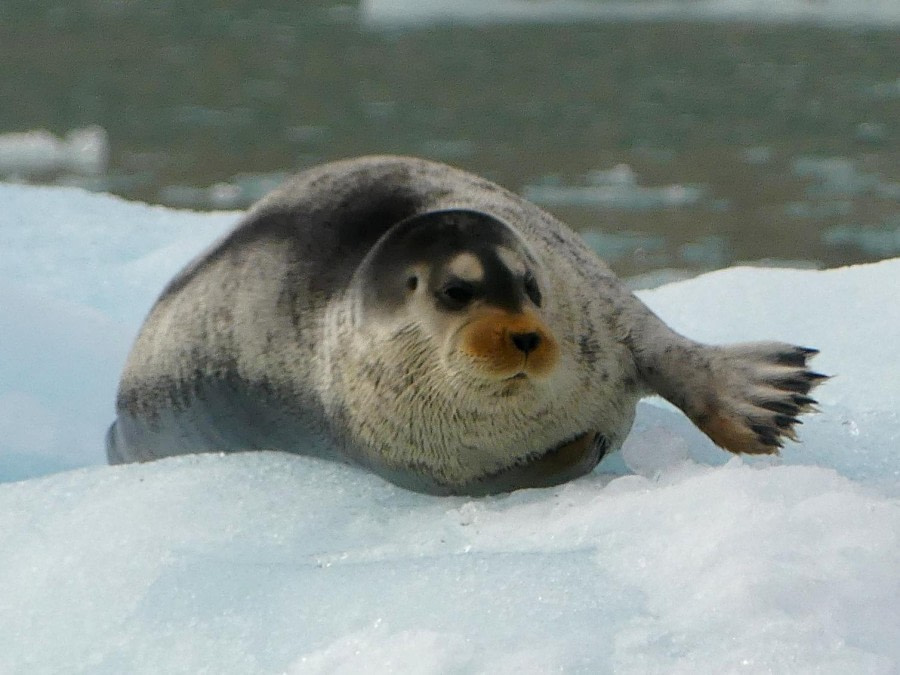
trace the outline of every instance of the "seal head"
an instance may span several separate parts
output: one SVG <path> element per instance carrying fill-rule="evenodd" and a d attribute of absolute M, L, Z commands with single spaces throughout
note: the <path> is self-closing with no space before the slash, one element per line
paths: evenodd
<path fill-rule="evenodd" d="M 540 314 L 543 301 L 540 267 L 525 245 L 505 223 L 486 214 L 467 210 L 447 210 L 420 214 L 401 223 L 382 238 L 361 265 L 356 279 L 361 292 L 360 325 L 411 321 L 436 343 L 445 366 L 462 377 L 500 381 L 518 378 L 541 378 L 551 374 L 558 361 L 558 342 Z"/>
<path fill-rule="evenodd" d="M 590 414 L 572 403 L 581 385 L 571 358 L 565 359 L 554 325 L 555 302 L 542 265 L 516 231 L 495 216 L 471 210 L 451 209 L 422 213 L 397 224 L 380 239 L 360 265 L 350 285 L 344 311 L 333 316 L 334 334 L 324 341 L 333 350 L 322 362 L 333 364 L 322 391 L 334 403 L 326 409 L 350 435 L 349 446 L 363 450 L 358 459 L 383 472 L 425 476 L 436 485 L 466 484 L 578 443 L 574 464 L 591 454 L 597 462 L 600 439 L 589 426 Z M 572 418 L 584 417 L 584 427 L 571 428 Z"/>

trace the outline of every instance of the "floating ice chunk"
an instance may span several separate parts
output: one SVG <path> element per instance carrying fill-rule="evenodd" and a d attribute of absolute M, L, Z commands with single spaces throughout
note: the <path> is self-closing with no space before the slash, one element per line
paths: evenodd
<path fill-rule="evenodd" d="M 236 208 L 241 204 L 242 192 L 241 188 L 234 184 L 221 182 L 213 185 L 207 191 L 211 205 L 220 209 L 229 209 Z"/>
<path fill-rule="evenodd" d="M 879 144 L 886 140 L 888 134 L 886 125 L 874 122 L 864 122 L 857 125 L 855 132 L 856 139 L 862 142 L 872 144 Z"/>
<path fill-rule="evenodd" d="M 637 176 L 633 169 L 627 164 L 621 163 L 608 170 L 598 170 L 587 173 L 587 182 L 594 185 L 637 186 Z"/>
<path fill-rule="evenodd" d="M 873 226 L 843 225 L 828 229 L 822 237 L 828 246 L 853 246 L 872 256 L 886 257 L 900 255 L 900 218 L 895 218 L 880 227 Z"/>
<path fill-rule="evenodd" d="M 866 194 L 870 194 L 887 199 L 900 199 L 900 184 L 886 181 L 878 173 L 869 173 L 861 171 L 854 160 L 843 157 L 830 157 L 800 156 L 791 163 L 794 174 L 803 178 L 810 178 L 813 182 L 805 190 L 806 196 L 811 199 L 825 199 L 848 198 Z"/>
<path fill-rule="evenodd" d="M 53 171 L 62 167 L 65 155 L 64 142 L 52 133 L 44 130 L 37 130 L 21 133 L 11 133 L 0 136 L 0 173 L 7 175 L 16 175 L 25 176 Z"/>
<path fill-rule="evenodd" d="M 853 202 L 850 200 L 830 200 L 821 202 L 790 202 L 784 205 L 784 212 L 787 216 L 798 219 L 805 218 L 813 219 L 817 220 L 843 216 L 849 216 L 853 211 Z"/>
<path fill-rule="evenodd" d="M 883 184 L 880 174 L 860 172 L 855 161 L 842 157 L 806 157 L 797 157 L 792 164 L 793 173 L 800 177 L 814 179 L 813 184 L 809 185 L 805 192 L 808 198 L 828 198 L 851 197 L 863 194 L 877 193 Z"/>
<path fill-rule="evenodd" d="M 817 157 L 799 157 L 793 161 L 792 166 L 794 174 L 800 177 L 814 178 L 816 182 L 807 188 L 806 193 L 809 198 L 854 196 L 874 188 L 878 182 L 877 177 L 859 172 L 854 161 L 849 159 L 840 157 L 827 158 Z"/>
<path fill-rule="evenodd" d="M 73 130 L 66 135 L 65 144 L 67 152 L 67 167 L 71 170 L 82 173 L 95 175 L 104 173 L 107 168 L 109 153 L 109 144 L 107 132 L 102 127 L 94 125 L 86 128 Z"/>
<path fill-rule="evenodd" d="M 557 176 L 549 176 L 538 182 L 524 186 L 522 192 L 524 197 L 539 204 L 550 206 L 575 206 L 639 211 L 694 206 L 706 196 L 707 188 L 701 185 L 687 185 L 675 184 L 658 187 L 645 187 L 638 185 L 638 179 L 632 168 L 624 163 L 611 169 L 594 171 L 587 174 L 582 185 L 564 185 Z"/>
<path fill-rule="evenodd" d="M 900 5 L 894 0 L 822 0 L 815 2 L 804 0 L 488 0 L 362 0 L 360 11 L 362 23 L 371 27 L 444 23 L 551 22 L 628 20 L 641 21 L 670 19 L 716 21 L 752 21 L 766 23 L 798 22 L 816 24 L 873 25 L 880 27 L 900 24 Z"/>
<path fill-rule="evenodd" d="M 679 255 L 682 261 L 691 265 L 709 268 L 723 267 L 731 257 L 727 238 L 719 235 L 709 235 L 700 238 L 695 241 L 683 244 L 679 248 Z"/>
<path fill-rule="evenodd" d="M 9 177 L 28 177 L 36 175 L 64 171 L 93 175 L 105 173 L 108 164 L 109 146 L 107 132 L 99 125 L 69 131 L 63 139 L 45 130 L 38 130 L 0 135 L 0 174 Z"/>
<path fill-rule="evenodd" d="M 282 183 L 289 175 L 284 172 L 271 172 L 267 173 L 256 173 L 238 174 L 228 181 L 219 182 L 205 188 L 179 185 L 166 186 L 159 191 L 159 200 L 167 205 L 182 208 L 207 209 L 236 209 L 248 206 Z"/>
<path fill-rule="evenodd" d="M 867 89 L 868 94 L 877 99 L 887 99 L 900 98 L 900 76 L 896 80 L 885 82 L 876 83 Z"/>
<path fill-rule="evenodd" d="M 584 240 L 602 258 L 609 261 L 615 261 L 634 254 L 639 251 L 646 255 L 659 257 L 663 255 L 665 247 L 665 240 L 662 236 L 644 234 L 632 232 L 621 232 L 611 233 L 593 230 L 589 230 L 581 233 Z"/>
<path fill-rule="evenodd" d="M 773 157 L 773 151 L 770 147 L 764 146 L 746 148 L 740 151 L 739 156 L 745 163 L 753 165 L 764 165 L 769 163 Z"/>

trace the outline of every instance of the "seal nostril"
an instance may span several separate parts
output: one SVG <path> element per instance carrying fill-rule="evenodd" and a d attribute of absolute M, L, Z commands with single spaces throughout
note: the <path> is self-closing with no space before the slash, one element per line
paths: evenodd
<path fill-rule="evenodd" d="M 514 333 L 510 336 L 513 343 L 518 349 L 527 355 L 538 347 L 541 341 L 541 338 L 539 334 L 535 332 L 526 332 L 524 333 Z"/>

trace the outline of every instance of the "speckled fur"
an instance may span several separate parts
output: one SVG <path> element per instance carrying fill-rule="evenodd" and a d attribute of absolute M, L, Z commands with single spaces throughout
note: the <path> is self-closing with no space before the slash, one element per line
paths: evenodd
<path fill-rule="evenodd" d="M 432 492 L 484 493 L 567 480 L 593 468 L 603 451 L 562 473 L 540 467 L 542 454 L 579 433 L 599 431 L 606 451 L 618 447 L 630 429 L 637 399 L 655 391 L 677 404 L 720 444 L 747 435 L 738 451 L 767 452 L 790 431 L 796 414 L 813 404 L 805 395 L 820 376 L 804 369 L 810 351 L 779 344 L 727 348 L 702 346 L 671 331 L 628 291 L 571 230 L 534 205 L 488 181 L 444 165 L 411 158 L 370 157 L 325 165 L 300 174 L 257 204 L 236 227 L 171 281 L 149 314 L 125 367 L 117 401 L 118 418 L 107 437 L 110 462 L 145 461 L 173 454 L 270 448 L 305 453 L 312 447 L 338 448 L 339 458 L 360 462 L 400 484 Z M 558 340 L 559 362 L 551 375 L 533 386 L 499 388 L 475 378 L 436 346 L 433 331 L 411 319 L 373 319 L 358 310 L 366 280 L 359 267 L 374 244 L 396 223 L 417 214 L 448 208 L 485 212 L 511 226 L 540 265 L 544 300 L 539 315 Z M 793 388 L 777 384 L 794 378 Z"/>

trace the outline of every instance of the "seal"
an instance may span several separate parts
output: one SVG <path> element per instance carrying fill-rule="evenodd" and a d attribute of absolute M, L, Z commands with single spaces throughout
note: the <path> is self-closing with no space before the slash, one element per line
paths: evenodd
<path fill-rule="evenodd" d="M 256 204 L 235 228 L 181 271 L 162 292 L 142 327 L 125 366 L 117 397 L 117 418 L 106 437 L 109 463 L 144 461 L 186 453 L 276 450 L 325 456 L 362 465 L 404 487 L 429 493 L 478 495 L 561 483 L 590 472 L 605 454 L 619 447 L 630 429 L 639 397 L 657 393 L 677 406 L 718 445 L 734 453 L 772 453 L 793 438 L 798 415 L 815 409 L 809 391 L 825 377 L 806 366 L 817 350 L 774 342 L 718 346 L 703 345 L 676 333 L 642 304 L 572 230 L 538 207 L 481 177 L 422 159 L 382 156 L 330 163 L 299 174 Z"/>

